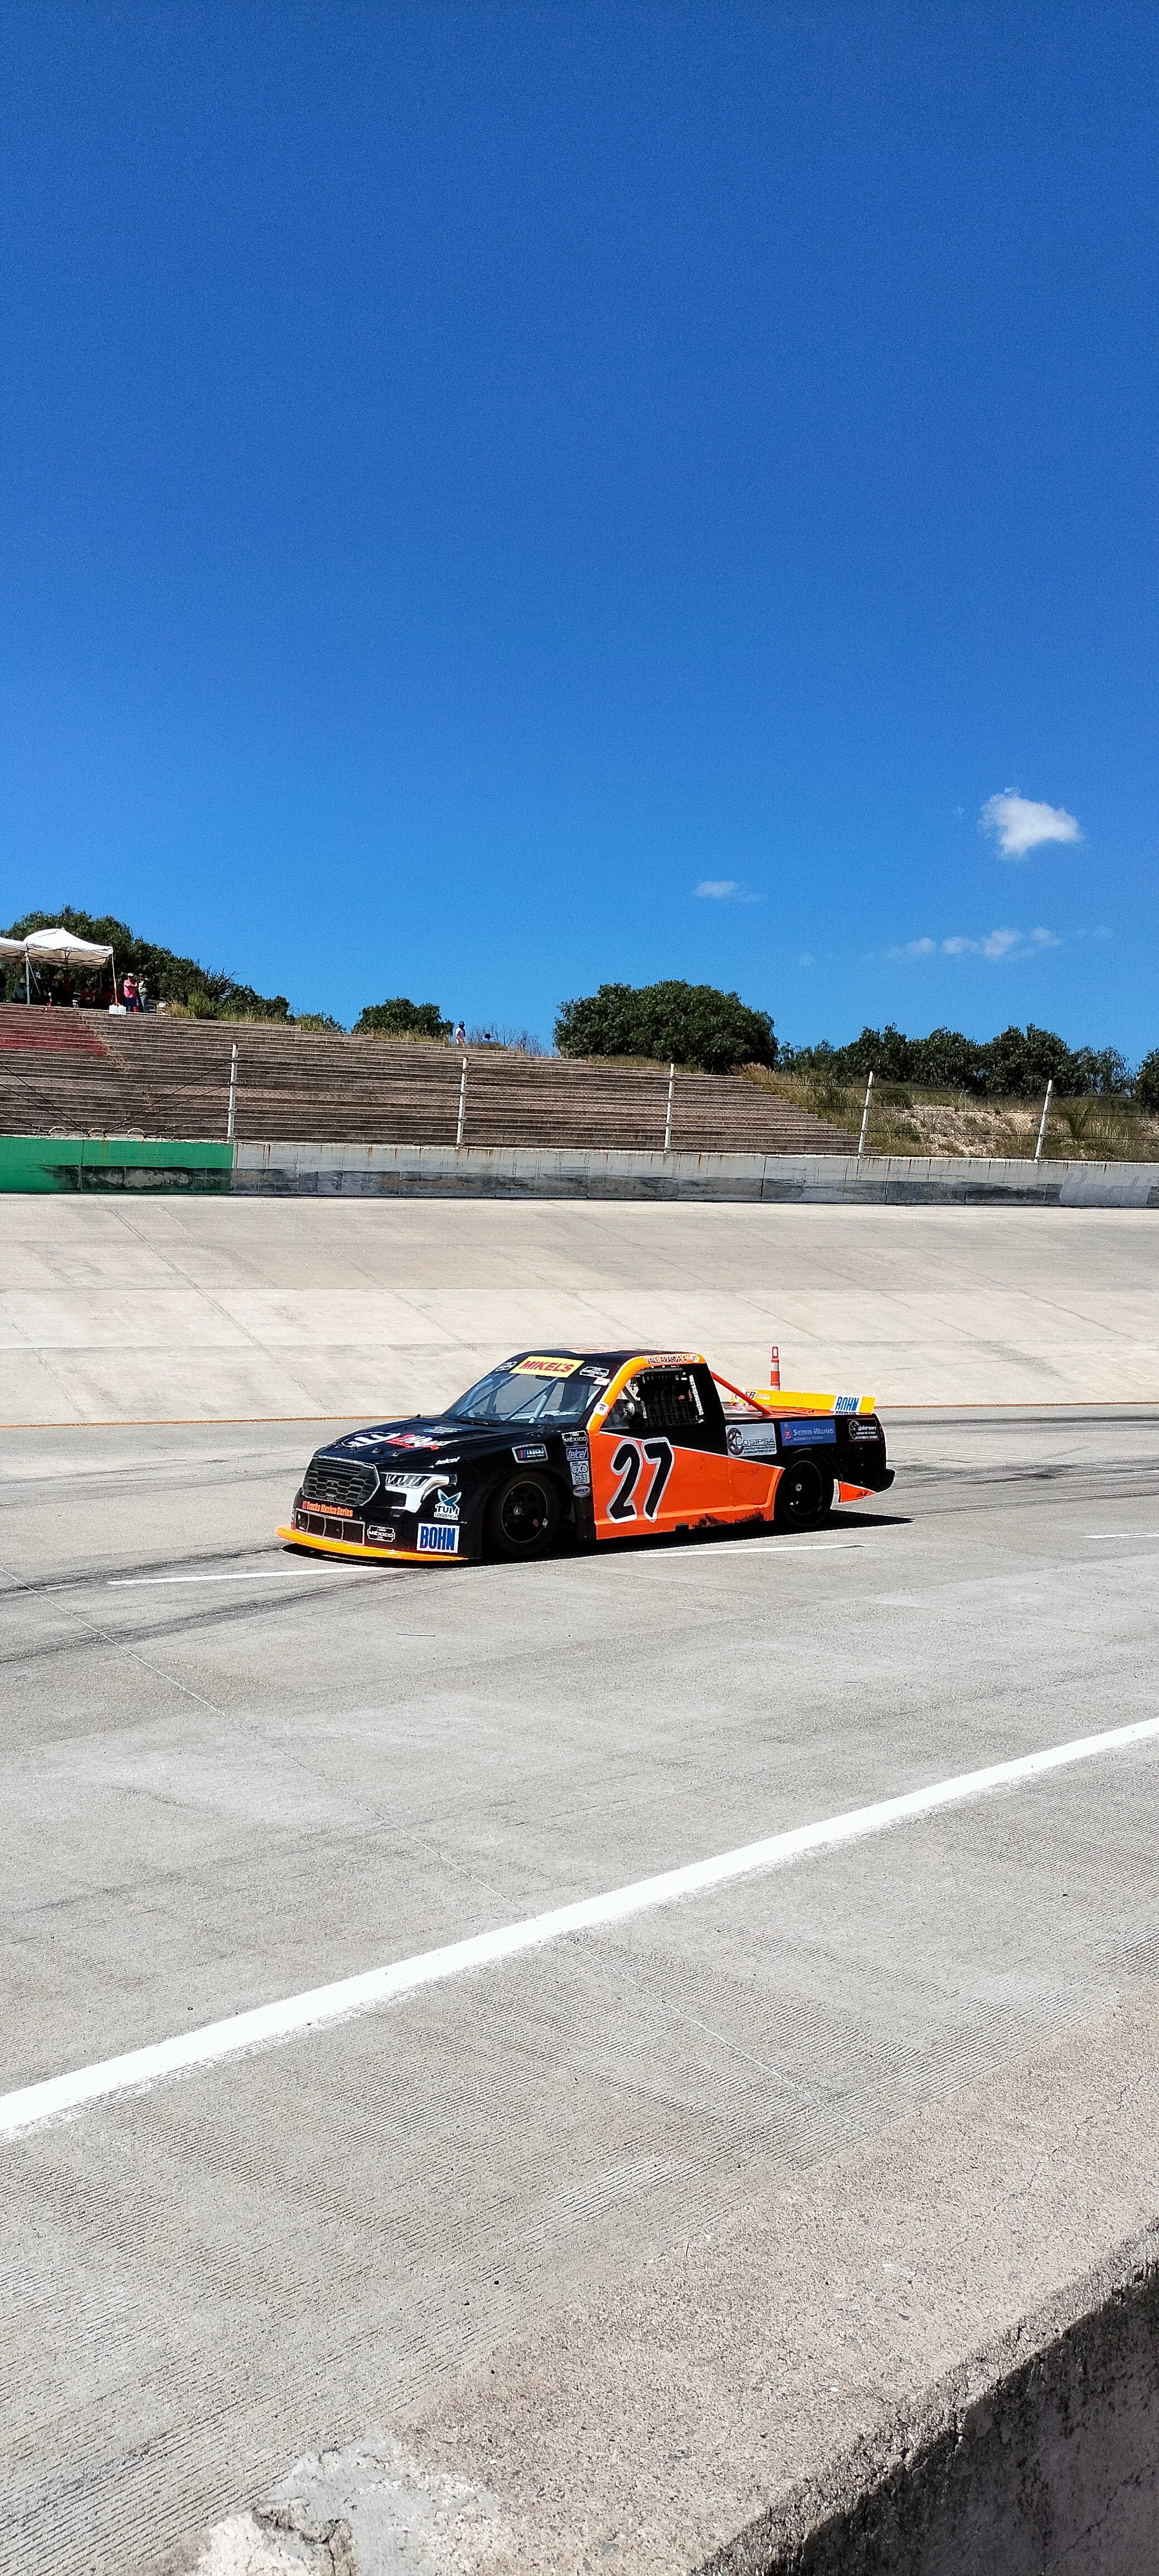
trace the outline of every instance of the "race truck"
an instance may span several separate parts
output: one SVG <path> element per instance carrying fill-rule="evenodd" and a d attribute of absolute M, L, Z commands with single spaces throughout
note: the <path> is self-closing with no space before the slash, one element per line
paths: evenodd
<path fill-rule="evenodd" d="M 518 1562 L 565 1543 L 578 1547 L 761 1523 L 782 1531 L 814 1531 L 833 1507 L 882 1494 L 894 1482 L 872 1397 L 734 1387 L 697 1352 L 554 1350 L 520 1353 L 496 1366 L 442 1412 L 391 1421 L 338 1438 L 315 1452 L 280 1537 L 289 1545 L 349 1561 L 458 1564 L 487 1557 Z"/>

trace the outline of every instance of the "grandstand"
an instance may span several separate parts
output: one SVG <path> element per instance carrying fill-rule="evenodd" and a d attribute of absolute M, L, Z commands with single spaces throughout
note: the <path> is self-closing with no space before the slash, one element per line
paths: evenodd
<path fill-rule="evenodd" d="M 462 1057 L 449 1047 L 302 1031 L 275 1023 L 243 1024 L 0 1005 L 0 1134 L 216 1139 L 225 1137 L 232 1046 L 239 1048 L 235 1133 L 238 1140 L 454 1144 L 457 1137 Z M 489 1046 L 469 1053 L 463 1141 L 473 1145 L 656 1149 L 665 1141 L 668 1068 L 541 1058 Z M 847 1153 L 855 1139 L 741 1078 L 677 1073 L 670 1147 L 680 1152 Z"/>

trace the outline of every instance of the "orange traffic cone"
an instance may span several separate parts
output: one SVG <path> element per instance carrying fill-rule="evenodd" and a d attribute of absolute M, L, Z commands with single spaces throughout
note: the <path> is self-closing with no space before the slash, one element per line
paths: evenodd
<path fill-rule="evenodd" d="M 771 1352 L 769 1383 L 771 1388 L 779 1390 L 781 1386 L 779 1359 L 779 1346 L 773 1345 Z"/>

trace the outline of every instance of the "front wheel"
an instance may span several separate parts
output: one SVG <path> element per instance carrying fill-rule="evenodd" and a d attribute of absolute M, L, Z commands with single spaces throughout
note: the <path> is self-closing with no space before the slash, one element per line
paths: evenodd
<path fill-rule="evenodd" d="M 509 1477 L 490 1498 L 485 1515 L 485 1529 L 489 1552 L 509 1562 L 544 1554 L 554 1541 L 560 1525 L 560 1505 L 552 1479 L 521 1473 Z"/>
<path fill-rule="evenodd" d="M 785 1469 L 778 1484 L 774 1509 L 774 1528 L 808 1530 L 818 1527 L 828 1516 L 833 1500 L 833 1478 L 825 1474 L 813 1459 L 801 1458 Z"/>

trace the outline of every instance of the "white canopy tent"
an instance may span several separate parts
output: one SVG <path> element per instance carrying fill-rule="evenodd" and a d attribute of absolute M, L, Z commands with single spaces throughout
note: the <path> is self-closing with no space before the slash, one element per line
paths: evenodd
<path fill-rule="evenodd" d="M 0 956 L 24 958 L 26 973 L 26 999 L 30 999 L 31 968 L 38 962 L 49 964 L 72 963 L 94 968 L 113 961 L 113 946 L 89 942 L 59 925 L 34 931 L 22 940 L 0 939 Z M 114 968 L 113 981 L 115 998 L 116 980 Z"/>
<path fill-rule="evenodd" d="M 61 927 L 50 927 L 33 932 L 21 943 L 17 943 L 34 962 L 38 957 L 52 962 L 70 959 L 92 965 L 110 961 L 114 954 L 112 947 L 89 942 Z"/>

